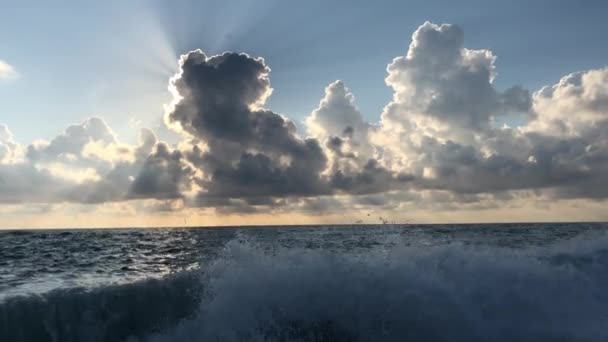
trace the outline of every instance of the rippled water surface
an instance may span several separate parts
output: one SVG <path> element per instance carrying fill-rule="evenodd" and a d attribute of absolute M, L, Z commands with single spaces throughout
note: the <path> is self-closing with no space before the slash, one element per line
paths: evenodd
<path fill-rule="evenodd" d="M 518 340 L 541 341 L 608 341 L 608 224 L 572 224 L 446 225 L 410 225 L 169 229 L 36 231 L 0 231 L 0 341 L 6 341 L 342 341 L 417 341 L 422 340 L 457 341 Z"/>

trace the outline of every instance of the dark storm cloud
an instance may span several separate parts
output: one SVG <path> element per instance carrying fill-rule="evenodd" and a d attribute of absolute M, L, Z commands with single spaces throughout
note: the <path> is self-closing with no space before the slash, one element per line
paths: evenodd
<path fill-rule="evenodd" d="M 69 182 L 59 179 L 51 175 L 48 171 L 36 169 L 34 166 L 27 164 L 14 164 L 4 165 L 0 164 L 0 203 L 31 203 L 54 202 L 59 198 L 62 197 L 62 193 Z"/>
<path fill-rule="evenodd" d="M 333 174 L 330 180 L 332 187 L 346 193 L 357 194 L 370 194 L 392 190 L 403 189 L 407 183 L 412 181 L 415 177 L 405 174 L 396 174 L 380 166 L 376 160 L 370 159 L 365 165 L 361 171 L 353 174 L 344 174 L 342 171 L 338 171 Z"/>
<path fill-rule="evenodd" d="M 253 154 L 248 153 L 242 154 L 235 166 L 218 166 L 213 171 L 211 180 L 207 183 L 208 193 L 214 195 L 224 195 L 232 197 L 263 196 L 314 195 L 328 192 L 329 190 L 319 177 L 319 173 L 323 170 L 324 162 L 322 153 L 318 145 L 313 150 L 314 155 L 310 156 L 304 155 L 294 157 L 302 159 L 295 159 L 287 166 L 281 166 L 266 155 L 261 153 Z M 308 141 L 312 145 L 317 145 L 316 141 Z M 317 162 L 317 166 L 309 162 Z"/>
<path fill-rule="evenodd" d="M 327 139 L 326 145 L 328 149 L 334 153 L 337 157 L 342 158 L 357 159 L 356 155 L 352 152 L 343 152 L 343 148 L 345 144 L 345 140 L 339 137 L 332 136 Z M 346 135 L 347 139 L 351 139 L 351 135 Z M 352 132 L 350 129 L 348 132 Z"/>
<path fill-rule="evenodd" d="M 582 131 L 581 135 L 573 137 L 554 137 L 543 135 L 536 135 L 531 137 L 534 141 L 533 155 L 540 169 L 538 177 L 544 176 L 545 180 L 550 182 L 554 189 L 554 196 L 562 198 L 583 198 L 604 199 L 608 198 L 608 139 L 608 120 L 604 120 L 591 127 Z"/>
<path fill-rule="evenodd" d="M 598 141 L 589 137 L 556 137 L 535 133 L 527 133 L 517 138 L 513 136 L 502 137 L 513 140 L 507 143 L 523 146 L 523 152 L 517 152 L 484 156 L 480 150 L 473 146 L 462 145 L 451 141 L 440 143 L 432 139 L 427 139 L 424 143 L 424 148 L 419 151 L 424 158 L 420 161 L 423 165 L 434 168 L 434 176 L 429 179 L 420 178 L 416 182 L 420 188 L 448 190 L 457 193 L 498 193 L 512 190 L 535 189 L 549 189 L 553 196 L 561 198 L 606 198 L 608 193 L 602 184 L 608 184 L 608 150 L 605 145 L 593 147 L 593 141 Z"/>
<path fill-rule="evenodd" d="M 319 174 L 325 167 L 326 159 L 316 140 L 302 140 L 295 135 L 295 126 L 285 118 L 268 110 L 251 108 L 257 104 L 262 105 L 271 90 L 268 77 L 269 69 L 261 59 L 255 59 L 243 54 L 227 53 L 209 58 L 199 51 L 194 51 L 181 58 L 181 76 L 174 83 L 177 90 L 183 98 L 169 116 L 170 121 L 178 121 L 182 128 L 207 143 L 209 150 L 193 156 L 192 161 L 203 169 L 210 177 L 201 182 L 207 196 L 216 197 L 282 196 L 299 195 L 311 195 L 329 191 L 322 183 Z"/>
<path fill-rule="evenodd" d="M 262 59 L 254 59 L 245 54 L 228 53 L 208 58 L 202 51 L 197 50 L 182 56 L 180 60 L 180 74 L 172 82 L 182 99 L 168 117 L 170 121 L 179 123 L 184 130 L 196 136 L 246 144 L 251 143 L 261 143 L 266 137 L 261 133 L 269 133 L 273 135 L 289 135 L 289 123 L 281 117 L 271 112 L 254 111 L 250 108 L 257 103 L 261 104 L 271 91 L 268 75 L 270 71 Z"/>
<path fill-rule="evenodd" d="M 295 125 L 284 117 L 269 110 L 260 108 L 271 92 L 268 75 L 270 71 L 262 59 L 256 59 L 244 54 L 226 53 L 219 56 L 208 57 L 200 51 L 194 51 L 181 57 L 179 76 L 172 81 L 181 98 L 167 118 L 170 123 L 178 123 L 181 128 L 206 144 L 208 149 L 204 151 L 197 147 L 185 153 L 192 163 L 203 170 L 206 178 L 198 182 L 204 189 L 199 197 L 211 199 L 200 203 L 214 203 L 216 198 L 245 198 L 324 195 L 336 191 L 381 191 L 374 186 L 386 183 L 387 176 L 369 168 L 364 174 L 347 179 L 343 177 L 338 181 L 329 181 L 320 174 L 327 168 L 327 158 L 317 139 L 302 139 L 296 133 Z M 383 178 L 376 182 L 376 177 Z"/>
<path fill-rule="evenodd" d="M 147 198 L 164 199 L 181 198 L 184 191 L 189 190 L 190 186 L 190 177 L 192 177 L 193 171 L 191 167 L 183 163 L 184 159 L 181 152 L 177 150 L 170 151 L 166 144 L 162 143 L 156 144 L 154 152 L 147 156 L 138 174 L 131 185 L 129 193 L 129 197 L 134 198 Z"/>

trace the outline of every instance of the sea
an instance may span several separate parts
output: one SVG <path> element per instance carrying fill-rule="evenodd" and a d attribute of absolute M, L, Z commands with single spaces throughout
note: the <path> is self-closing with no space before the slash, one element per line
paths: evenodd
<path fill-rule="evenodd" d="M 608 341 L 608 223 L 546 223 L 540 224 L 418 225 L 371 225 L 255 227 L 0 231 L 0 342 L 141 341 L 547 341 Z"/>

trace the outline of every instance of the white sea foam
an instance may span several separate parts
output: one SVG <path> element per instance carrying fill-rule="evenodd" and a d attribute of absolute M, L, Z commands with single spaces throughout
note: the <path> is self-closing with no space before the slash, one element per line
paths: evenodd
<path fill-rule="evenodd" d="M 212 265 L 205 276 L 208 294 L 195 318 L 183 322 L 173 331 L 154 337 L 151 341 L 240 341 L 249 340 L 272 341 L 344 340 L 355 341 L 489 341 L 559 341 L 606 341 L 608 337 L 608 239 L 603 236 L 594 240 L 582 239 L 554 247 L 515 251 L 498 248 L 469 248 L 455 243 L 447 246 L 378 248 L 359 254 L 338 254 L 320 250 L 286 249 L 263 253 L 255 243 L 235 241 L 228 245 L 224 255 Z"/>

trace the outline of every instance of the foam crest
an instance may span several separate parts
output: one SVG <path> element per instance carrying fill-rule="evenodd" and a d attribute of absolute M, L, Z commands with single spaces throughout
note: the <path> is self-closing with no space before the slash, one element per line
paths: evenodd
<path fill-rule="evenodd" d="M 255 243 L 236 241 L 229 243 L 224 255 L 211 266 L 206 274 L 209 296 L 202 302 L 199 315 L 194 319 L 184 321 L 172 332 L 152 338 L 153 341 L 245 341 L 249 340 L 272 341 L 344 340 L 351 341 L 416 341 L 423 340 L 452 341 L 456 340 L 481 341 L 606 340 L 608 319 L 608 240 L 605 236 L 589 245 L 580 241 L 554 247 L 522 251 L 497 248 L 471 248 L 456 244 L 428 248 L 396 246 L 388 249 L 381 247 L 365 253 L 339 254 L 321 250 L 285 249 L 263 252 Z"/>

